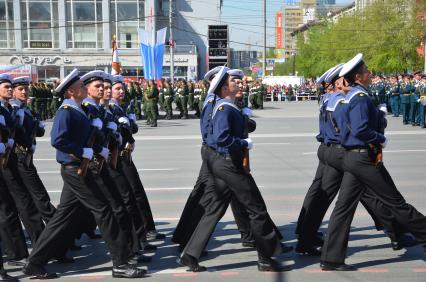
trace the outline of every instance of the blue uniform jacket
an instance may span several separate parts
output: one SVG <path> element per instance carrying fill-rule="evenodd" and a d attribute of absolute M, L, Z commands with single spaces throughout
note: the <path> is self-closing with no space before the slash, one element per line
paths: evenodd
<path fill-rule="evenodd" d="M 330 94 L 326 93 L 327 94 L 322 95 L 320 103 L 319 114 L 319 133 L 320 134 L 316 135 L 316 140 L 321 143 L 325 142 L 324 141 L 324 124 L 326 117 L 326 110 L 325 110 Z"/>
<path fill-rule="evenodd" d="M 207 134 L 207 145 L 221 154 L 238 155 L 242 155 L 242 149 L 248 146 L 248 142 L 243 139 L 244 133 L 244 119 L 242 113 L 237 106 L 230 101 L 222 99 L 216 103 L 213 113 L 211 122 L 212 124 L 212 131 Z"/>
<path fill-rule="evenodd" d="M 0 101 L 0 114 L 3 115 L 5 120 L 6 126 L 1 125 L 1 135 L 2 139 L 1 141 L 2 143 L 6 143 L 10 137 L 10 131 L 13 126 L 14 126 L 15 122 L 15 117 L 13 109 L 9 103 L 5 103 L 4 101 Z"/>
<path fill-rule="evenodd" d="M 200 117 L 200 128 L 202 139 L 202 144 L 206 144 L 207 137 L 211 123 L 211 119 L 215 103 L 214 102 L 219 100 L 218 96 L 214 95 L 216 94 L 209 93 L 206 97 L 203 106 Z"/>
<path fill-rule="evenodd" d="M 15 133 L 15 143 L 20 145 L 29 150 L 35 142 L 33 144 L 32 135 L 35 130 L 35 137 L 39 137 L 43 136 L 45 132 L 44 128 L 39 126 L 39 120 L 36 119 L 29 108 L 24 105 L 23 104 L 20 108 L 24 110 L 25 113 L 22 127 L 18 127 Z"/>
<path fill-rule="evenodd" d="M 68 164 L 75 164 L 79 162 L 75 157 L 82 158 L 83 152 L 83 148 L 87 147 L 88 140 L 91 133 L 91 124 L 86 114 L 82 109 L 80 105 L 77 105 L 72 99 L 65 99 L 56 113 L 53 124 L 51 134 L 51 143 L 53 147 L 57 149 L 56 156 L 57 162 L 65 165 Z M 71 154 L 76 156 L 72 158 Z M 95 150 L 98 152 L 101 150 Z"/>
<path fill-rule="evenodd" d="M 344 108 L 345 110 L 343 119 L 340 121 L 344 124 L 340 127 L 341 133 L 341 144 L 347 148 L 367 148 L 369 144 L 379 145 L 385 141 L 384 135 L 381 131 L 381 115 L 379 110 L 373 104 L 366 90 L 361 86 L 358 85 L 353 87 L 346 96 L 346 102 L 348 106 Z"/>
<path fill-rule="evenodd" d="M 338 93 L 331 94 L 329 99 L 327 103 L 326 112 L 326 119 L 324 125 L 324 130 L 325 136 L 324 143 L 328 145 L 331 144 L 340 144 L 340 126 L 337 120 L 340 116 L 334 117 L 334 113 L 337 109 L 339 107 L 345 102 L 345 96 L 337 92 Z"/>

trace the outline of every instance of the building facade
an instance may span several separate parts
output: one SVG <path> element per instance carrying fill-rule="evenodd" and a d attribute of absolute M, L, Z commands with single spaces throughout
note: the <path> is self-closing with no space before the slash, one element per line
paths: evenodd
<path fill-rule="evenodd" d="M 138 29 L 157 30 L 169 26 L 169 0 L 0 0 L 0 66 L 11 66 L 34 65 L 37 69 L 39 80 L 46 80 L 50 78 L 64 78 L 74 67 L 86 72 L 94 69 L 111 70 L 111 44 L 113 35 L 116 39 L 124 75 L 136 78 L 143 77 L 143 64 L 140 54 L 138 40 Z M 196 79 L 205 73 L 207 40 L 207 24 L 214 24 L 219 18 L 221 5 L 213 5 L 208 11 L 198 2 L 187 0 L 173 0 L 174 58 L 175 78 Z M 170 74 L 170 59 L 168 46 L 166 46 L 163 75 L 167 78 Z M 207 17 L 212 20 L 202 21 L 197 19 Z"/>

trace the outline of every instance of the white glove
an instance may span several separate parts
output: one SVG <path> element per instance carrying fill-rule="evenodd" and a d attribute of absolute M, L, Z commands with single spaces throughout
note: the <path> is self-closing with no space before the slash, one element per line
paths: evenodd
<path fill-rule="evenodd" d="M 0 125 L 6 126 L 5 120 L 3 115 L 0 115 Z"/>
<path fill-rule="evenodd" d="M 244 139 L 248 144 L 247 148 L 249 149 L 249 150 L 253 148 L 253 145 L 254 143 L 251 138 L 246 138 L 248 139 Z"/>
<path fill-rule="evenodd" d="M 18 109 L 15 114 L 17 118 L 18 116 L 19 118 L 19 123 L 22 127 L 23 124 L 25 113 L 23 109 Z"/>
<path fill-rule="evenodd" d="M 14 144 L 14 139 L 10 138 L 9 138 L 6 144 L 7 147 L 12 148 Z"/>
<path fill-rule="evenodd" d="M 385 141 L 382 143 L 381 144 L 382 148 L 385 148 L 387 146 L 388 142 L 388 138 L 386 137 L 385 136 Z"/>
<path fill-rule="evenodd" d="M 117 124 L 114 122 L 108 122 L 107 127 L 109 129 L 113 132 L 115 133 L 117 129 Z"/>
<path fill-rule="evenodd" d="M 44 129 L 46 125 L 45 124 L 43 121 L 39 121 L 39 125 L 38 123 L 39 128 Z"/>
<path fill-rule="evenodd" d="M 130 126 L 130 122 L 128 118 L 126 117 L 120 117 L 118 120 L 119 123 L 128 125 L 129 126 Z"/>
<path fill-rule="evenodd" d="M 119 145 L 120 146 L 121 146 L 123 141 L 122 136 L 120 133 L 117 133 L 117 141 Z"/>
<path fill-rule="evenodd" d="M 83 148 L 83 158 L 91 160 L 93 157 L 93 149 L 91 148 Z"/>
<path fill-rule="evenodd" d="M 0 143 L 0 154 L 4 154 L 5 152 L 5 148 L 6 148 L 4 143 Z"/>
<path fill-rule="evenodd" d="M 386 104 L 379 104 L 379 110 L 386 114 L 387 114 L 387 108 Z"/>
<path fill-rule="evenodd" d="M 242 110 L 242 114 L 247 116 L 250 117 L 252 116 L 252 110 L 249 108 L 248 107 L 244 107 Z"/>
<path fill-rule="evenodd" d="M 110 152 L 108 148 L 105 147 L 104 146 L 99 154 L 100 155 L 105 159 L 108 159 L 109 153 Z"/>
<path fill-rule="evenodd" d="M 36 149 L 36 144 L 33 144 L 30 149 L 32 153 L 34 153 Z"/>
<path fill-rule="evenodd" d="M 417 102 L 420 103 L 421 99 L 418 99 Z"/>
<path fill-rule="evenodd" d="M 103 125 L 103 123 L 99 118 L 95 118 L 94 120 L 93 118 L 91 125 L 99 130 L 101 130 Z"/>
<path fill-rule="evenodd" d="M 136 119 L 136 115 L 132 113 L 130 114 L 128 114 L 128 118 L 133 121 L 137 120 Z"/>
<path fill-rule="evenodd" d="M 135 143 L 127 143 L 126 146 L 127 148 L 129 144 L 130 145 L 132 153 L 134 151 L 135 147 Z"/>

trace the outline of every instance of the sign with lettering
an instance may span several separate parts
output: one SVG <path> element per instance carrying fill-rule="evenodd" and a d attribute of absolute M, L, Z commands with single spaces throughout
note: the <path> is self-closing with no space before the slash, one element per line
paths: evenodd
<path fill-rule="evenodd" d="M 52 42 L 50 41 L 31 41 L 30 44 L 30 48 L 52 48 Z"/>
<path fill-rule="evenodd" d="M 71 59 L 67 57 L 59 56 L 36 56 L 18 55 L 14 55 L 10 57 L 10 64 L 27 64 L 40 66 L 55 65 L 69 64 L 72 63 Z"/>

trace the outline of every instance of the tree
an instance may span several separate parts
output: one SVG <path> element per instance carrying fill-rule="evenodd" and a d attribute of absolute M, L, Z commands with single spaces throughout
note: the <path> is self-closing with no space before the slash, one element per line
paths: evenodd
<path fill-rule="evenodd" d="M 416 14 L 421 10 L 426 12 L 426 5 L 424 1 L 417 5 L 415 0 L 384 0 L 376 1 L 365 9 L 343 17 L 336 23 L 323 21 L 318 25 L 309 28 L 307 36 L 299 34 L 297 40 L 297 53 L 296 68 L 299 73 L 308 77 L 319 76 L 331 67 L 339 63 L 345 62 L 359 52 L 364 53 L 364 59 L 373 72 L 386 74 L 403 72 L 421 68 L 423 63 L 421 57 L 416 53 L 416 49 L 420 44 L 426 27 L 425 22 L 416 18 Z"/>

